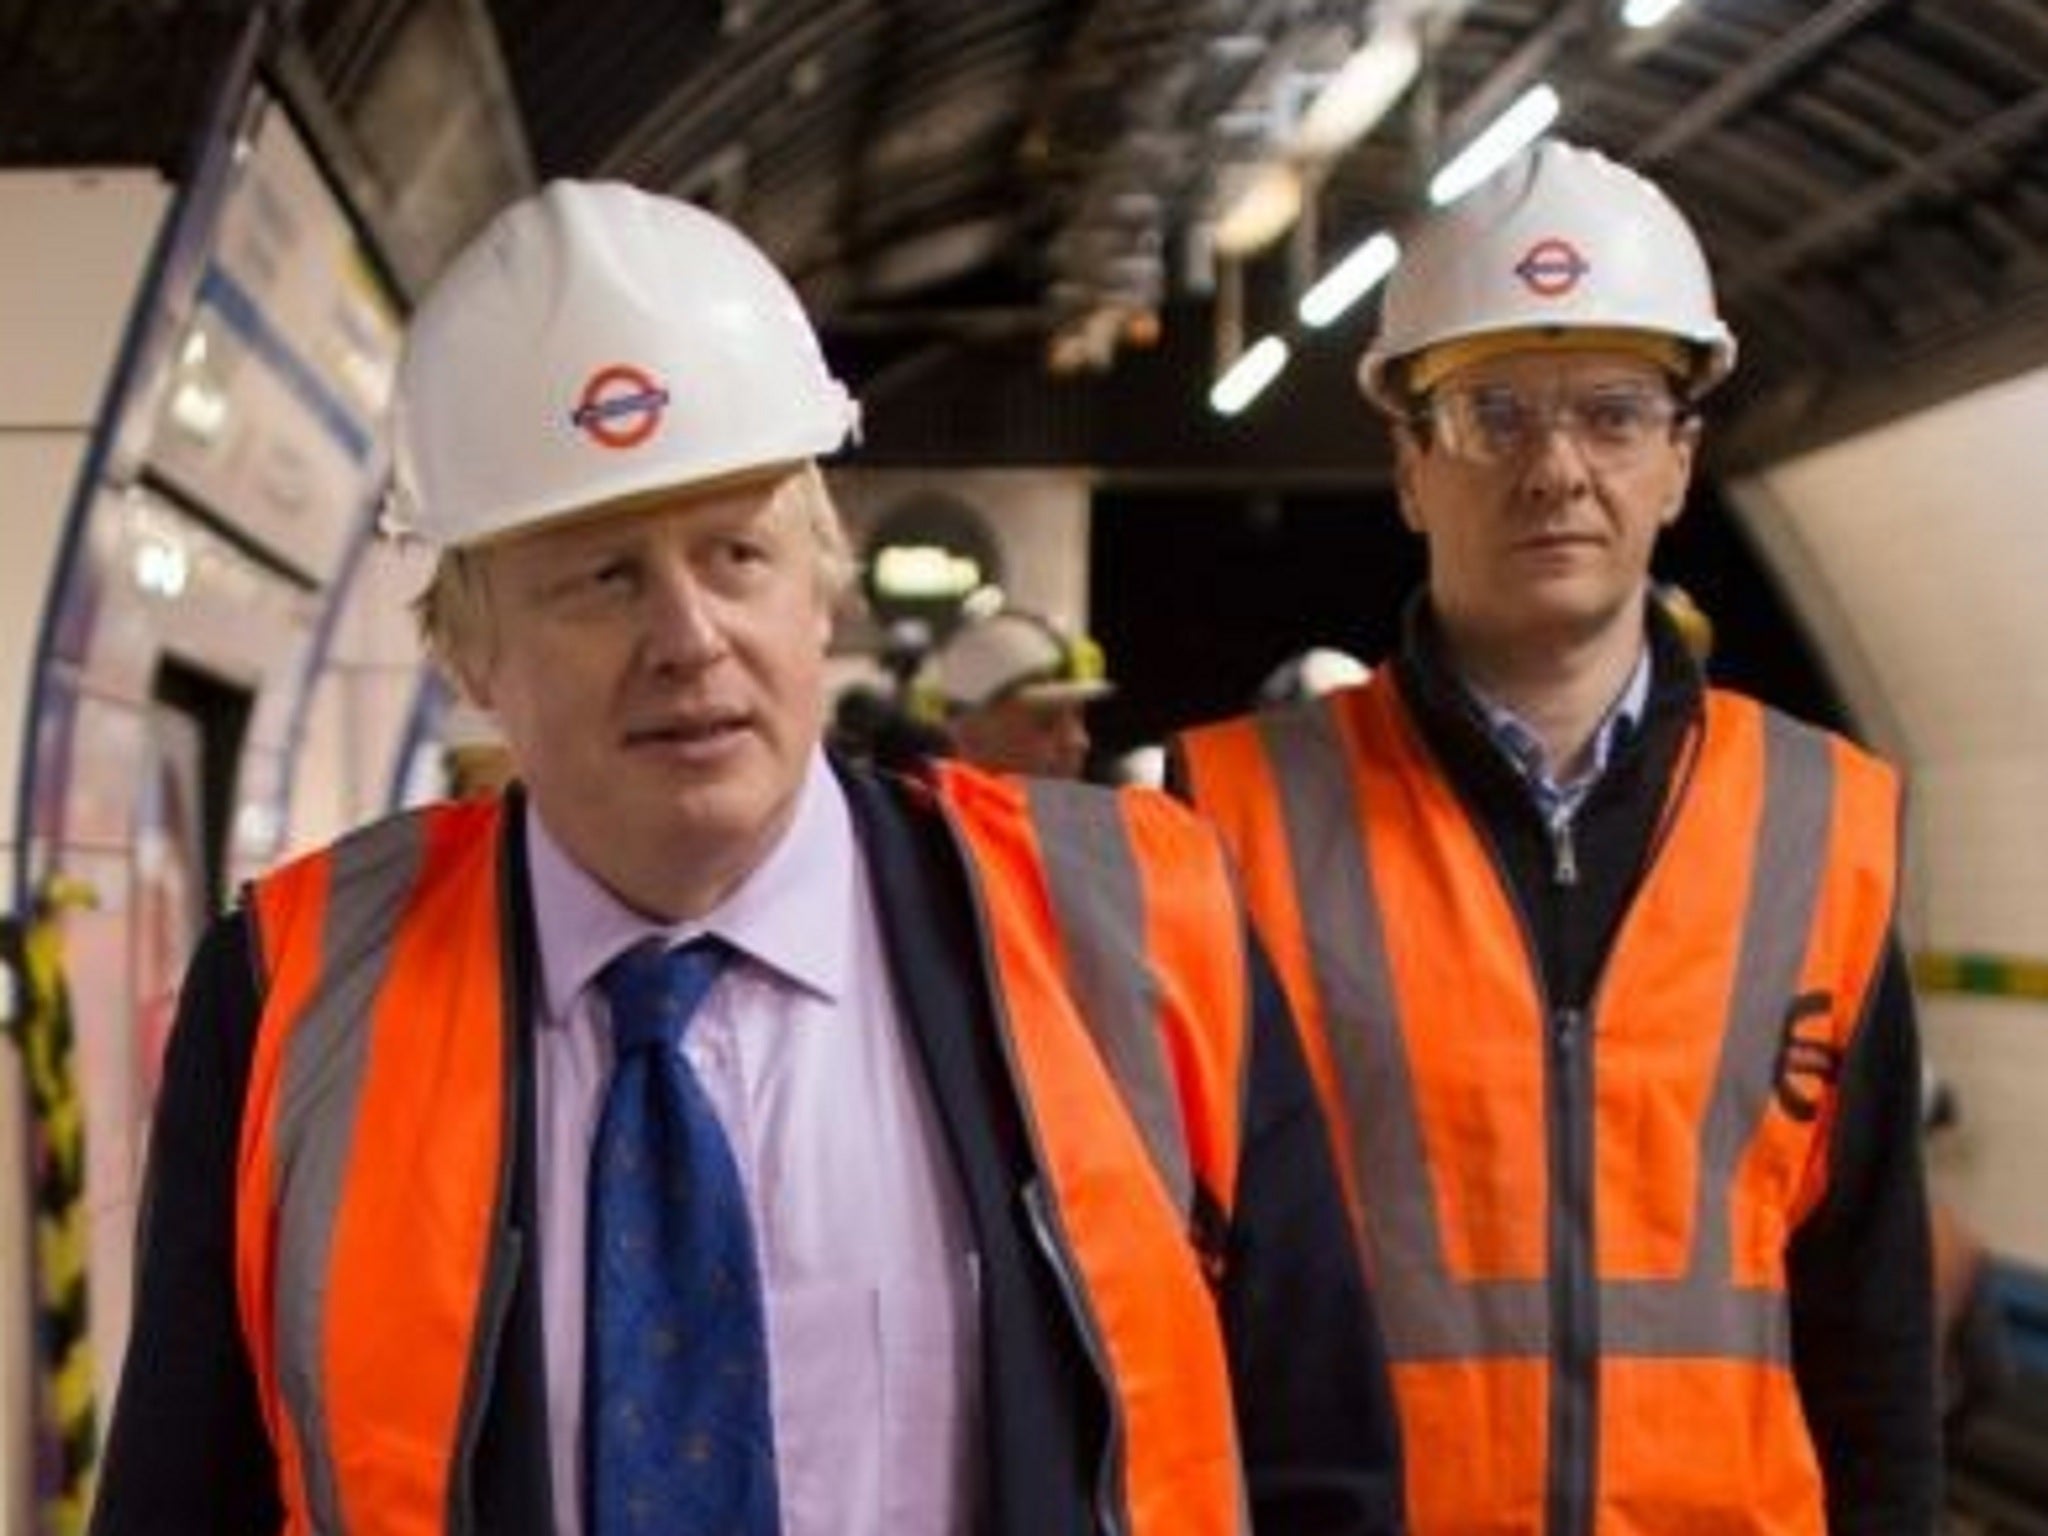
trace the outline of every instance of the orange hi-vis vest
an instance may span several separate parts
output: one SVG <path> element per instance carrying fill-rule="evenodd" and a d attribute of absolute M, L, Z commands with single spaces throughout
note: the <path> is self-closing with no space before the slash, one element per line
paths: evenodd
<path fill-rule="evenodd" d="M 1295 709 L 1199 729 L 1181 740 L 1191 794 L 1237 855 L 1256 926 L 1283 978 L 1326 1111 L 1389 1350 L 1403 1436 L 1410 1528 L 1420 1536 L 1546 1532 L 1562 1485 L 1589 1530 L 1608 1536 L 1825 1532 L 1824 1491 L 1790 1366 L 1787 1240 L 1826 1191 L 1834 1083 L 1874 983 L 1894 907 L 1897 793 L 1890 770 L 1844 743 L 1735 696 L 1710 693 L 1656 853 L 1615 939 L 1586 1016 L 1549 1004 L 1510 885 L 1421 739 L 1389 670 L 1366 685 Z M 1591 1297 L 1599 1321 L 1588 1359 L 1565 1360 L 1552 1307 L 1564 1296 Z M 1573 1466 L 1549 1464 L 1558 1412 L 1573 1426 Z"/>
<path fill-rule="evenodd" d="M 506 890 L 500 808 L 495 802 L 431 807 L 362 830 L 257 882 L 251 900 L 266 988 L 241 1136 L 236 1263 L 241 1322 L 279 1468 L 288 1531 L 416 1536 L 471 1529 L 466 1475 L 518 1254 L 507 1209 L 520 1018 L 507 935 L 520 894 Z M 1219 841 L 1186 810 L 1158 795 L 999 780 L 948 764 L 933 785 L 969 873 L 1002 1041 L 1041 1173 L 1025 1198 L 1038 1243 L 1059 1274 L 1112 1406 L 1099 1499 L 1105 1526 L 1135 1536 L 1243 1536 L 1249 1527 L 1224 1347 L 1199 1226 L 1230 1214 L 1241 1142 L 1251 1000 L 1241 913 Z"/>

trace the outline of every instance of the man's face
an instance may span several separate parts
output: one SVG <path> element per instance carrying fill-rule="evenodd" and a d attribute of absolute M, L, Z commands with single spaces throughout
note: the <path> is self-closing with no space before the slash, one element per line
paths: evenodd
<path fill-rule="evenodd" d="M 1034 702 L 1014 696 L 960 715 L 953 721 L 953 734 L 961 756 L 974 765 L 993 770 L 1049 777 L 1080 778 L 1091 741 L 1084 718 L 1084 702 Z"/>
<path fill-rule="evenodd" d="M 815 489 L 799 474 L 726 485 L 542 530 L 490 549 L 486 568 L 495 642 L 471 683 L 480 701 L 496 711 L 539 815 L 574 858 L 626 900 L 658 917 L 690 916 L 721 897 L 764 857 L 787 824 L 822 725 L 830 605 L 820 577 L 819 542 L 804 499 Z"/>
<path fill-rule="evenodd" d="M 1654 366 L 1625 352 L 1521 352 L 1475 362 L 1446 377 L 1431 395 L 1431 421 L 1398 431 L 1398 471 L 1403 517 L 1428 543 L 1432 607 L 1454 642 L 1489 650 L 1532 647 L 1552 652 L 1591 641 L 1620 624 L 1635 625 L 1656 537 L 1681 511 L 1696 447 L 1697 425 L 1675 413 L 1669 380 Z"/>

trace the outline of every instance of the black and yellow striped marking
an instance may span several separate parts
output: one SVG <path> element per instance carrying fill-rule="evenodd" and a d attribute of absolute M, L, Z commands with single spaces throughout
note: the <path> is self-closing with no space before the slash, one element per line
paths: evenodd
<path fill-rule="evenodd" d="M 85 1200 L 85 1110 L 77 1074 L 74 1029 L 62 964 L 61 909 L 82 898 L 60 888 L 43 901 L 30 921 L 5 920 L 4 953 L 12 978 L 13 1007 L 5 1021 L 6 1034 L 21 1050 L 34 1143 L 34 1242 L 37 1333 L 37 1404 L 42 1473 L 38 1480 L 39 1530 L 50 1536 L 78 1536 L 85 1528 L 98 1443 L 90 1328 L 87 1206 Z"/>

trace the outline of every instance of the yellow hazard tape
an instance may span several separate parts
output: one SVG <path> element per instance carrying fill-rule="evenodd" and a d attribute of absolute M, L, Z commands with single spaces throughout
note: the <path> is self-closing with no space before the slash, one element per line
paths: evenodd
<path fill-rule="evenodd" d="M 1923 991 L 1960 994 L 2048 1000 L 2048 960 L 1982 953 L 1927 951 L 1913 957 L 1914 980 Z"/>
<path fill-rule="evenodd" d="M 37 1530 L 49 1536 L 79 1536 L 85 1529 L 98 1446 L 90 1329 L 84 1114 L 76 1067 L 73 1024 L 63 973 L 60 911 L 90 897 L 81 889 L 68 885 L 48 888 L 37 913 L 27 924 L 12 926 L 7 947 L 18 970 L 14 1014 L 6 1021 L 21 1050 L 35 1135 L 35 1246 L 39 1427 L 48 1446 Z"/>

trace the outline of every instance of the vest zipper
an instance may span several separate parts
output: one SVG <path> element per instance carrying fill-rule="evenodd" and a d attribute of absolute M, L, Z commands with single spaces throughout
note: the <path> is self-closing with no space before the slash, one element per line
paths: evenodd
<path fill-rule="evenodd" d="M 1583 1007 L 1545 1003 L 1550 1019 L 1549 1074 L 1552 1193 L 1549 1219 L 1551 1347 L 1549 1430 L 1548 1527 L 1551 1536 L 1593 1536 L 1593 1487 L 1597 1454 L 1598 1302 L 1596 1274 L 1590 1017 Z M 1559 933 L 1569 927 L 1572 899 L 1580 880 L 1575 833 L 1576 805 L 1559 805 L 1542 817 L 1550 846 L 1554 922 Z"/>
<path fill-rule="evenodd" d="M 1593 1487 L 1596 1463 L 1599 1333 L 1598 1292 L 1594 1277 L 1593 1127 L 1591 1101 L 1592 1064 L 1589 1015 L 1581 1008 L 1566 1006 L 1552 1009 L 1549 1047 L 1552 1114 L 1552 1189 L 1549 1218 L 1551 1265 L 1551 1368 L 1548 1521 L 1550 1536 L 1591 1536 L 1593 1529 Z"/>
<path fill-rule="evenodd" d="M 1485 820 L 1475 815 L 1471 821 L 1488 847 L 1503 890 L 1519 922 L 1546 1031 L 1546 1154 L 1549 1177 L 1546 1221 L 1550 1335 L 1547 1357 L 1550 1371 L 1545 1489 L 1544 1536 L 1593 1536 L 1599 1347 L 1598 1288 L 1595 1282 L 1591 1011 L 1554 1002 L 1534 919 Z M 1552 852 L 1553 891 L 1566 900 L 1579 876 L 1571 816 L 1539 816 Z"/>
<path fill-rule="evenodd" d="M 1032 1232 L 1058 1284 L 1094 1368 L 1105 1387 L 1113 1381 L 1105 1349 L 1095 1330 L 1094 1319 L 1084 1300 L 1082 1286 L 1075 1273 L 1043 1185 L 1035 1179 L 1023 1187 L 1021 1196 Z M 1120 1408 L 1114 1391 L 1105 1390 L 1109 1427 L 1095 1493 L 1096 1510 L 1101 1536 L 1127 1536 L 1121 1501 L 1123 1429 Z"/>

